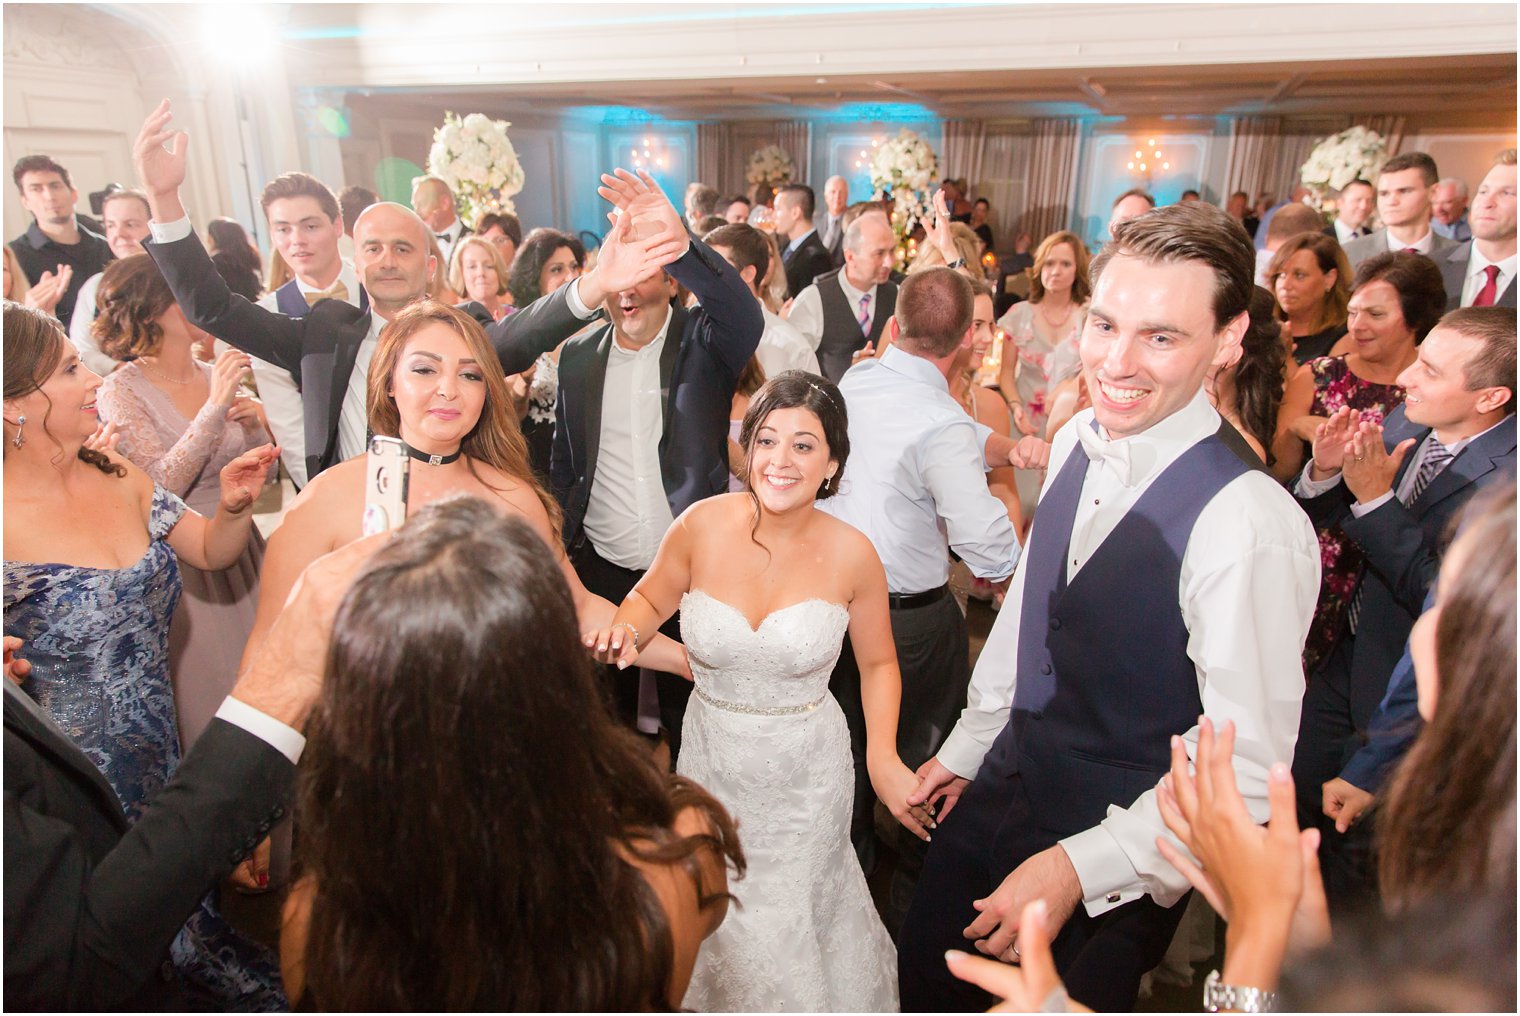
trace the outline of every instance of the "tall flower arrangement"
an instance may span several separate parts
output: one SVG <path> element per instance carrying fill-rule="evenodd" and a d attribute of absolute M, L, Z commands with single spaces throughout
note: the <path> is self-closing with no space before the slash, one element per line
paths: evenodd
<path fill-rule="evenodd" d="M 1317 205 L 1322 204 L 1330 195 L 1357 179 L 1375 182 L 1378 174 L 1389 157 L 1386 140 L 1376 132 L 1362 126 L 1356 126 L 1324 139 L 1318 143 L 1301 169 L 1301 182 L 1310 189 Z"/>
<path fill-rule="evenodd" d="M 790 182 L 796 169 L 789 154 L 778 145 L 771 144 L 758 149 L 750 155 L 746 167 L 746 181 L 752 185 L 768 185 L 775 189 Z"/>
<path fill-rule="evenodd" d="M 915 225 L 929 214 L 934 183 L 938 174 L 938 161 L 932 147 L 914 131 L 903 127 L 897 135 L 878 146 L 870 163 L 869 172 L 874 198 L 879 200 L 890 196 L 893 202 L 891 220 L 901 248 Z"/>
<path fill-rule="evenodd" d="M 443 123 L 435 132 L 428 158 L 429 172 L 443 179 L 453 192 L 461 220 L 473 222 L 483 212 L 516 212 L 512 197 L 524 188 L 524 175 L 520 162 L 507 133 L 510 123 L 474 113 L 462 117 L 447 111 Z"/>

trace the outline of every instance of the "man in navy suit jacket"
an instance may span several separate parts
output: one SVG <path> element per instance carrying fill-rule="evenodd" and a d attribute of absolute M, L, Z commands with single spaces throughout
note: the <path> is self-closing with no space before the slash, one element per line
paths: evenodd
<path fill-rule="evenodd" d="M 738 379 L 760 341 L 765 325 L 758 303 L 736 270 L 701 241 L 691 237 L 687 249 L 658 277 L 606 297 L 609 325 L 567 342 L 561 352 L 556 422 L 550 472 L 551 487 L 564 512 L 562 532 L 570 557 L 587 588 L 617 604 L 642 577 L 672 520 L 697 501 L 728 490 L 728 416 Z M 609 671 L 620 713 L 629 721 L 637 710 L 639 679 L 645 684 L 645 733 L 655 734 L 651 682 L 658 682 L 660 720 L 678 751 L 680 722 L 691 683 L 668 675 L 641 678 L 634 672 Z M 659 224 L 662 229 L 682 229 L 680 215 L 648 177 L 640 180 L 620 170 L 617 177 L 603 176 L 602 195 L 639 220 Z M 695 295 L 699 305 L 689 310 L 674 303 L 676 281 Z M 674 617 L 662 631 L 679 639 Z"/>
<path fill-rule="evenodd" d="M 1449 523 L 1474 492 L 1496 482 L 1514 483 L 1516 444 L 1515 417 L 1516 319 L 1513 311 L 1497 308 L 1469 308 L 1448 313 L 1419 347 L 1417 360 L 1397 378 L 1407 393 L 1405 403 L 1380 426 L 1357 422 L 1350 410 L 1341 410 L 1319 429 L 1310 463 L 1294 491 L 1318 527 L 1336 525 L 1364 551 L 1368 563 L 1354 591 L 1346 623 L 1321 666 L 1308 679 L 1294 764 L 1301 824 L 1322 827 L 1322 858 L 1327 892 L 1334 907 L 1356 903 L 1371 890 L 1364 831 L 1341 832 L 1323 815 L 1322 786 L 1338 775 L 1366 740 L 1369 726 L 1436 575 Z"/>

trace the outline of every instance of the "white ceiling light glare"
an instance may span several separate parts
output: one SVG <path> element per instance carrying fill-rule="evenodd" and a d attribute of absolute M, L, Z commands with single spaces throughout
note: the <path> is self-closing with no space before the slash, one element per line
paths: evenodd
<path fill-rule="evenodd" d="M 272 14 L 278 5 L 243 3 L 212 3 L 203 5 L 200 12 L 202 37 L 204 44 L 217 62 L 234 70 L 251 71 L 269 67 L 278 55 L 279 35 Z"/>

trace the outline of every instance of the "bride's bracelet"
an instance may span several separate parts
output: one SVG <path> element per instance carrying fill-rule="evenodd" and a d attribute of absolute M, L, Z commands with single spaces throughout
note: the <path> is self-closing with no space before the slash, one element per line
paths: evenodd
<path fill-rule="evenodd" d="M 637 628 L 631 624 L 626 622 L 616 622 L 610 627 L 614 628 L 623 627 L 633 636 L 634 648 L 638 650 L 641 639 L 640 634 Z"/>

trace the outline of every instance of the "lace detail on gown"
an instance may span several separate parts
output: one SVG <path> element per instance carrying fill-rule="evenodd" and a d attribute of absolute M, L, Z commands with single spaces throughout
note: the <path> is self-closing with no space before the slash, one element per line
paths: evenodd
<path fill-rule="evenodd" d="M 747 877 L 729 886 L 739 903 L 702 947 L 683 1006 L 700 1011 L 894 1011 L 898 1008 L 895 950 L 876 912 L 849 838 L 853 788 L 853 765 L 845 719 L 827 686 L 849 623 L 846 608 L 815 598 L 771 612 L 755 629 L 736 608 L 697 589 L 682 598 L 681 625 L 697 688 L 685 717 L 678 771 L 708 789 L 734 816 L 749 865 Z"/>

